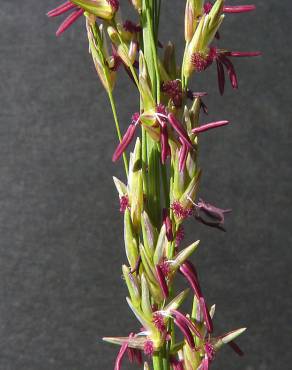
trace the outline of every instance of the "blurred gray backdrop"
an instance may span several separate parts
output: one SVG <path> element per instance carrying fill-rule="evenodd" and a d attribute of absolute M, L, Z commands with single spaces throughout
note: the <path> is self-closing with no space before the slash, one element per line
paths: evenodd
<path fill-rule="evenodd" d="M 112 181 L 112 174 L 122 178 L 122 163 L 113 166 L 110 158 L 117 143 L 113 121 L 106 97 L 97 78 L 89 55 L 83 19 L 57 40 L 53 34 L 61 20 L 48 20 L 44 14 L 61 2 L 55 0 L 1 0 L 0 13 L 1 82 L 0 91 L 0 370 L 112 370 L 117 348 L 100 342 L 103 335 L 126 335 L 139 327 L 129 311 L 125 301 L 126 290 L 121 279 L 121 265 L 125 260 L 122 236 L 122 222 L 116 193 Z M 195 91 L 208 90 L 209 119 L 229 119 L 233 124 L 224 129 L 206 134 L 201 141 L 201 164 L 203 168 L 203 178 L 200 196 L 223 207 L 230 207 L 234 210 L 227 222 L 227 233 L 205 228 L 192 220 L 188 221 L 186 242 L 201 238 L 201 245 L 194 258 L 209 302 L 217 304 L 216 332 L 221 333 L 244 325 L 249 330 L 238 342 L 247 355 L 240 359 L 227 348 L 220 353 L 212 369 L 260 370 L 289 368 L 291 341 L 291 264 L 291 56 L 291 1 L 259 0 L 256 13 L 228 16 L 223 28 L 221 45 L 232 50 L 263 50 L 264 57 L 235 61 L 240 87 L 239 91 L 232 91 L 229 85 L 223 98 L 218 94 L 215 66 L 193 83 Z M 160 39 L 163 43 L 173 38 L 181 54 L 184 1 L 163 1 Z M 137 110 L 138 100 L 126 76 L 121 74 L 116 92 L 123 130 L 128 124 L 132 112 Z M 241 4 L 245 2 L 230 0 L 229 4 Z M 121 0 L 122 5 L 127 6 L 129 2 Z M 124 369 L 132 368 L 125 363 Z"/>

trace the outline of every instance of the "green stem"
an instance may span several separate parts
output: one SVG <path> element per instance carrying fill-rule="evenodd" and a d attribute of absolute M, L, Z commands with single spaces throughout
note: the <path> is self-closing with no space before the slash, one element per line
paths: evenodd
<path fill-rule="evenodd" d="M 108 94 L 112 110 L 116 128 L 117 133 L 120 143 L 122 139 L 122 137 L 118 120 L 116 108 L 112 92 L 108 90 Z M 123 153 L 123 158 L 126 175 L 128 176 L 128 163 L 127 158 L 125 153 Z"/>
<path fill-rule="evenodd" d="M 152 357 L 153 363 L 153 369 L 156 370 L 163 370 L 163 366 L 162 357 L 160 353 L 161 352 L 157 352 L 153 354 L 153 359 Z"/>

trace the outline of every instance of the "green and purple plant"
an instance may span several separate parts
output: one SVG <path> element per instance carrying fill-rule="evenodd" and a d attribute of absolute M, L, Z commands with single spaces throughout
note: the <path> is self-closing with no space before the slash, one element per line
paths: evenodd
<path fill-rule="evenodd" d="M 207 114 L 207 108 L 203 100 L 206 93 L 192 91 L 189 85 L 191 79 L 214 63 L 217 68 L 219 92 L 224 93 L 226 72 L 233 88 L 238 88 L 237 76 L 231 58 L 257 56 L 260 52 L 240 52 L 218 47 L 220 38 L 219 31 L 226 14 L 249 12 L 256 8 L 252 5 L 232 6 L 224 5 L 224 0 L 217 0 L 213 3 L 200 0 L 186 0 L 184 37 L 185 47 L 181 64 L 177 63 L 174 45 L 170 42 L 164 46 L 159 40 L 159 24 L 162 0 L 133 0 L 123 6 L 133 6 L 138 18 L 134 21 L 122 21 L 119 0 L 70 0 L 48 13 L 51 18 L 70 12 L 57 31 L 59 36 L 80 17 L 85 17 L 90 52 L 99 77 L 108 96 L 116 127 L 119 143 L 112 157 L 114 163 L 123 157 L 126 179 L 125 183 L 114 177 L 114 181 L 120 200 L 120 210 L 124 218 L 124 240 L 127 262 L 121 267 L 128 292 L 127 303 L 139 322 L 141 329 L 122 337 L 106 337 L 102 339 L 120 346 L 114 369 L 120 370 L 122 361 L 126 353 L 130 361 L 145 369 L 151 369 L 150 361 L 154 370 L 207 370 L 213 362 L 217 352 L 224 344 L 228 344 L 239 356 L 243 354 L 234 340 L 246 329 L 241 328 L 220 336 L 213 335 L 213 318 L 216 307 L 208 305 L 202 291 L 196 269 L 190 258 L 199 245 L 198 241 L 185 248 L 181 248 L 184 232 L 183 223 L 186 218 L 191 217 L 208 226 L 224 230 L 225 215 L 232 210 L 218 208 L 198 198 L 201 170 L 198 162 L 199 138 L 204 132 L 227 125 L 229 121 L 223 120 L 201 124 L 201 115 Z M 132 117 L 125 134 L 121 135 L 114 95 L 114 89 L 117 75 L 121 68 L 125 69 L 130 79 L 129 87 L 133 88 L 140 98 L 140 105 Z M 184 277 L 189 288 L 177 293 L 174 285 L 178 272 Z M 182 312 L 181 306 L 186 297 L 192 294 L 193 298 L 192 308 L 189 313 Z M 127 156 L 126 151 L 135 139 L 133 151 Z"/>

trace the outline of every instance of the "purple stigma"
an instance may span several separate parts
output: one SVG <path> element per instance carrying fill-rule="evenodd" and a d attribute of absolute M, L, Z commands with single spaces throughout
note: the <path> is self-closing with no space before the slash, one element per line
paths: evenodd
<path fill-rule="evenodd" d="M 180 202 L 176 200 L 171 205 L 171 209 L 172 209 L 174 213 L 177 218 L 184 219 L 192 215 L 193 209 L 191 208 L 184 208 Z"/>
<path fill-rule="evenodd" d="M 161 332 L 164 333 L 166 330 L 165 321 L 163 316 L 160 312 L 156 311 L 158 312 L 154 312 L 153 316 L 153 320 L 152 321 L 157 329 Z"/>
<path fill-rule="evenodd" d="M 151 339 L 148 339 L 144 344 L 144 351 L 145 355 L 149 356 L 153 356 L 154 352 L 154 347 L 153 343 Z"/>

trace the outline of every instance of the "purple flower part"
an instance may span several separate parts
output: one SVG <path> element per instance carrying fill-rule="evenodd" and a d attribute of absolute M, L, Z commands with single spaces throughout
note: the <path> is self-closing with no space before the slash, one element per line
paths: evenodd
<path fill-rule="evenodd" d="M 223 12 L 226 13 L 241 13 L 248 12 L 252 11 L 256 9 L 255 5 L 249 5 L 233 6 L 225 5 L 227 6 L 223 6 Z M 204 4 L 204 12 L 205 14 L 209 14 L 213 6 L 213 3 L 209 2 L 208 2 Z"/>
<path fill-rule="evenodd" d="M 191 57 L 191 61 L 197 72 L 202 72 L 207 69 L 207 68 L 211 63 L 207 56 L 204 54 L 200 52 L 194 52 Z"/>
<path fill-rule="evenodd" d="M 223 7 L 223 12 L 226 13 L 241 13 L 253 11 L 257 8 L 256 7 L 255 5 L 249 5 L 233 6 L 229 6 L 227 5 Z"/>
<path fill-rule="evenodd" d="M 187 146 L 190 149 L 194 148 L 193 147 L 193 146 L 184 127 L 182 125 L 176 118 L 173 113 L 169 113 L 168 116 L 169 123 L 171 124 L 171 125 L 179 135 L 179 136 Z"/>
<path fill-rule="evenodd" d="M 195 345 L 193 337 L 190 330 L 187 325 L 186 325 L 184 321 L 183 322 L 180 318 L 176 318 L 174 321 L 174 324 L 180 329 L 184 336 L 188 344 L 191 348 L 191 349 L 195 349 Z"/>
<path fill-rule="evenodd" d="M 220 222 L 216 221 L 208 221 L 204 219 L 199 215 L 195 214 L 195 219 L 205 225 L 211 227 L 217 228 L 222 231 L 225 232 L 226 232 L 226 230 L 222 224 Z"/>
<path fill-rule="evenodd" d="M 76 11 L 75 11 L 68 16 L 61 24 L 56 32 L 56 36 L 59 36 L 64 32 L 79 18 L 83 15 L 84 11 L 83 9 L 76 8 Z"/>
<path fill-rule="evenodd" d="M 137 364 L 141 366 L 143 362 L 142 355 L 142 354 L 141 350 L 135 349 L 134 349 L 136 361 Z"/>
<path fill-rule="evenodd" d="M 156 107 L 156 112 L 165 116 L 167 116 L 167 114 L 166 107 L 161 103 L 159 103 Z"/>
<path fill-rule="evenodd" d="M 63 14 L 72 9 L 77 8 L 77 6 L 69 1 L 66 1 L 66 2 L 54 9 L 53 9 L 47 13 L 47 16 L 50 17 L 56 17 Z"/>
<path fill-rule="evenodd" d="M 128 347 L 128 342 L 125 342 L 121 347 L 116 359 L 114 370 L 120 370 L 121 368 L 121 363 L 126 352 Z"/>
<path fill-rule="evenodd" d="M 107 1 L 113 9 L 115 11 L 117 11 L 119 8 L 119 1 L 117 0 L 107 0 Z"/>
<path fill-rule="evenodd" d="M 139 112 L 135 112 L 132 116 L 131 118 L 131 122 L 133 125 L 137 125 L 140 121 L 140 114 Z"/>
<path fill-rule="evenodd" d="M 113 71 L 117 71 L 123 62 L 119 55 L 118 56 L 117 50 L 113 44 L 112 45 L 112 55 L 114 62 L 114 63 L 113 67 L 109 68 Z"/>
<path fill-rule="evenodd" d="M 201 365 L 199 368 L 199 370 L 209 370 L 209 361 L 208 357 L 206 357 L 202 360 Z"/>
<path fill-rule="evenodd" d="M 206 342 L 205 345 L 205 351 L 209 360 L 212 361 L 214 360 L 215 356 L 216 353 L 214 348 L 212 344 L 210 342 Z"/>
<path fill-rule="evenodd" d="M 179 152 L 179 171 L 182 172 L 185 170 L 186 163 L 188 154 L 189 153 L 189 149 L 183 141 L 181 148 Z"/>
<path fill-rule="evenodd" d="M 170 155 L 171 151 L 168 141 L 168 135 L 167 126 L 165 122 L 161 121 L 161 131 L 160 135 L 161 147 L 161 160 L 163 164 L 165 164 L 168 156 Z"/>
<path fill-rule="evenodd" d="M 165 278 L 167 278 L 169 276 L 170 270 L 170 263 L 165 259 L 163 260 L 159 263 L 159 266 Z"/>
<path fill-rule="evenodd" d="M 170 311 L 174 316 L 175 314 L 176 319 L 178 319 L 185 323 L 188 327 L 195 335 L 201 339 L 202 339 L 202 336 L 200 332 L 193 322 L 188 318 L 180 312 L 177 310 L 174 309 Z"/>
<path fill-rule="evenodd" d="M 168 209 L 164 208 L 163 211 L 163 222 L 166 228 L 166 235 L 169 242 L 173 241 L 174 238 L 172 228 L 172 224 L 169 215 L 169 213 Z"/>
<path fill-rule="evenodd" d="M 208 114 L 208 108 L 206 104 L 201 100 L 201 107 L 204 113 L 207 114 Z"/>
<path fill-rule="evenodd" d="M 140 255 L 137 259 L 137 260 L 133 269 L 132 268 L 129 275 L 130 279 L 133 279 L 132 276 L 133 273 L 139 271 L 140 266 L 141 262 L 141 257 Z"/>
<path fill-rule="evenodd" d="M 114 153 L 112 159 L 113 162 L 115 162 L 120 158 L 131 142 L 134 136 L 136 128 L 136 125 L 132 125 L 132 123 L 128 128 L 125 134 Z"/>
<path fill-rule="evenodd" d="M 199 201 L 197 205 L 197 208 L 205 213 L 209 216 L 217 220 L 221 223 L 223 224 L 225 220 L 225 213 L 229 213 L 233 211 L 230 209 L 222 209 L 210 204 L 202 200 L 204 199 L 199 199 Z"/>
<path fill-rule="evenodd" d="M 141 350 L 134 348 L 129 347 L 127 348 L 127 352 L 128 358 L 130 363 L 134 363 L 135 361 L 138 365 L 142 365 L 142 354 Z M 133 337 L 135 336 L 132 332 L 129 336 L 129 338 Z"/>
<path fill-rule="evenodd" d="M 240 348 L 234 341 L 230 341 L 229 343 L 228 341 L 228 345 L 232 348 L 234 352 L 238 354 L 239 356 L 243 356 L 244 354 L 244 353 Z"/>
<path fill-rule="evenodd" d="M 188 88 L 187 91 L 187 97 L 191 99 L 192 100 L 194 100 L 196 98 L 200 98 L 208 95 L 208 93 L 206 92 L 194 92 Z"/>
<path fill-rule="evenodd" d="M 204 5 L 204 10 L 205 14 L 209 14 L 209 13 L 211 10 L 213 6 L 214 5 L 210 2 L 206 2 Z"/>
<path fill-rule="evenodd" d="M 123 27 L 127 32 L 134 33 L 138 33 L 142 30 L 140 25 L 138 25 L 129 20 L 127 20 L 123 23 Z"/>
<path fill-rule="evenodd" d="M 170 97 L 173 103 L 176 107 L 181 107 L 182 103 L 182 93 L 181 82 L 178 80 L 173 80 L 169 81 L 163 82 L 161 89 L 162 91 Z"/>
<path fill-rule="evenodd" d="M 127 195 L 125 195 L 121 197 L 120 200 L 120 212 L 123 213 L 124 213 L 129 206 L 129 199 Z"/>
<path fill-rule="evenodd" d="M 206 325 L 207 331 L 210 333 L 214 332 L 213 331 L 213 324 L 212 319 L 209 312 L 208 307 L 207 307 L 205 299 L 202 296 L 200 299 L 200 303 L 202 310 L 203 315 Z"/>
<path fill-rule="evenodd" d="M 180 225 L 176 233 L 175 244 L 176 242 L 176 247 L 178 247 L 183 239 L 184 239 L 185 235 L 185 233 L 183 225 Z"/>
<path fill-rule="evenodd" d="M 201 108 L 202 108 L 204 113 L 207 114 L 208 114 L 208 109 L 206 105 L 201 98 L 207 95 L 207 93 L 205 92 L 193 92 L 189 89 L 188 88 L 186 93 L 188 98 L 193 101 L 194 99 L 199 98 L 200 98 Z"/>
<path fill-rule="evenodd" d="M 202 298 L 202 293 L 198 280 L 197 276 L 194 272 L 188 265 L 186 262 L 180 267 L 181 274 L 182 273 L 188 281 L 192 288 L 195 294 L 198 299 Z"/>
<path fill-rule="evenodd" d="M 196 134 L 200 133 L 216 128 L 229 124 L 229 121 L 223 120 L 222 121 L 210 122 L 212 123 L 205 124 L 201 126 L 197 127 L 193 129 L 192 128 L 192 132 Z"/>
<path fill-rule="evenodd" d="M 169 292 L 165 277 L 160 266 L 158 265 L 155 266 L 155 267 L 158 280 L 160 286 L 163 294 L 164 298 L 167 299 L 169 295 Z"/>
<path fill-rule="evenodd" d="M 127 352 L 128 358 L 130 363 L 133 363 L 135 359 L 134 349 L 129 347 L 127 348 Z"/>
<path fill-rule="evenodd" d="M 154 346 L 152 340 L 149 339 L 145 342 L 144 347 L 144 351 L 145 355 L 149 356 L 153 356 L 154 350 Z"/>
<path fill-rule="evenodd" d="M 222 96 L 224 92 L 225 82 L 225 75 L 223 66 L 220 60 L 216 60 L 217 69 L 218 83 L 219 91 Z"/>
<path fill-rule="evenodd" d="M 244 52 L 236 51 L 232 51 L 230 52 L 226 52 L 223 54 L 232 57 L 252 57 L 261 56 L 262 54 L 263 53 L 259 51 L 253 52 Z"/>
<path fill-rule="evenodd" d="M 173 370 L 184 370 L 183 361 L 179 360 L 176 358 L 172 356 L 170 358 L 170 363 L 172 367 Z"/>
<path fill-rule="evenodd" d="M 164 333 L 166 330 L 165 321 L 163 315 L 159 312 L 154 312 L 153 316 L 153 320 L 152 321 L 157 329 L 161 332 Z"/>
<path fill-rule="evenodd" d="M 171 209 L 172 209 L 174 213 L 177 218 L 184 219 L 192 215 L 193 210 L 191 209 L 193 208 L 184 208 L 180 202 L 176 200 L 171 205 Z"/>
<path fill-rule="evenodd" d="M 222 54 L 221 53 L 219 57 L 218 55 L 218 59 L 223 63 L 227 70 L 231 84 L 234 89 L 237 89 L 238 87 L 238 83 L 236 73 L 234 67 L 232 63 L 227 57 Z"/>

